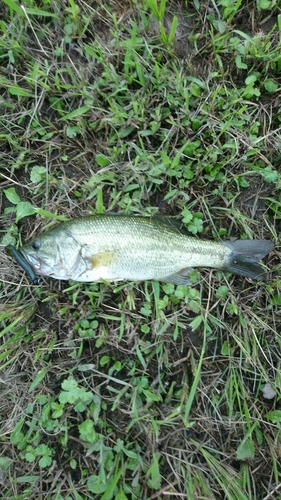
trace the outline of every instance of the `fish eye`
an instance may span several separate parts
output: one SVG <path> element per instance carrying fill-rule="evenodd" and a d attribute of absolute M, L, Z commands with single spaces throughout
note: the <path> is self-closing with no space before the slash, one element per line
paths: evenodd
<path fill-rule="evenodd" d="M 40 249 L 40 242 L 37 238 L 37 240 L 34 240 L 33 244 L 32 242 L 32 248 L 37 251 L 38 250 Z"/>

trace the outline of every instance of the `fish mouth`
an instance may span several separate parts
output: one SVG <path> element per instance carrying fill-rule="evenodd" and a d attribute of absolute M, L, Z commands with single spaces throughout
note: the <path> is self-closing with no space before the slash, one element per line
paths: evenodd
<path fill-rule="evenodd" d="M 44 258 L 41 256 L 39 257 L 34 251 L 34 253 L 28 249 L 20 248 L 19 252 L 24 261 L 25 261 L 27 266 L 32 269 L 34 273 L 44 276 L 52 276 L 54 272 L 55 264 L 53 263 L 48 263 L 48 260 Z"/>
<path fill-rule="evenodd" d="M 41 271 L 41 264 L 37 256 L 29 253 L 22 249 L 19 249 L 18 252 L 28 265 L 32 268 L 34 272 L 42 274 L 40 271 Z"/>

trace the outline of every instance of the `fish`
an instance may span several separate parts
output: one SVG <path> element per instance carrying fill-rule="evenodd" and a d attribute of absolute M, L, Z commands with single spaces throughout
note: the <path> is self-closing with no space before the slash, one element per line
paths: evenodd
<path fill-rule="evenodd" d="M 114 214 L 103 214 L 82 217 L 63 222 L 37 236 L 31 241 L 19 248 L 20 254 L 36 274 L 63 280 L 71 280 L 79 282 L 116 281 L 135 281 L 154 280 L 179 284 L 190 284 L 190 272 L 193 268 L 206 267 L 229 272 L 260 281 L 265 278 L 264 270 L 259 261 L 273 249 L 274 243 L 270 240 L 256 240 L 214 241 L 201 239 L 188 235 L 187 230 L 180 230 L 169 218 L 149 217 Z"/>

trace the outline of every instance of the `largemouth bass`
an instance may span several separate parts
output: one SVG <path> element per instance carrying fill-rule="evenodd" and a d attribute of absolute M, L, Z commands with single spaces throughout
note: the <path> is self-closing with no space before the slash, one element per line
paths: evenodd
<path fill-rule="evenodd" d="M 264 279 L 263 267 L 257 262 L 273 250 L 274 242 L 267 240 L 242 240 L 218 242 L 197 239 L 179 231 L 169 219 L 148 218 L 144 217 L 106 214 L 108 215 L 87 216 L 64 222 L 45 232 L 20 248 L 19 252 L 37 274 L 64 280 L 73 280 L 81 282 L 132 280 L 156 280 L 182 284 L 189 283 L 189 272 L 195 267 L 208 267 L 227 271 L 254 279 Z"/>

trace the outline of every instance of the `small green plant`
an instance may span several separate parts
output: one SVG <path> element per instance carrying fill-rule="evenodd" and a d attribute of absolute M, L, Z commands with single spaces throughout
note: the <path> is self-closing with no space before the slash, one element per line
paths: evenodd
<path fill-rule="evenodd" d="M 192 234 L 196 234 L 202 232 L 203 230 L 203 214 L 200 212 L 190 213 L 192 212 L 185 207 L 184 208 L 182 212 L 183 219 L 183 223 L 187 226 L 188 231 L 192 233 Z"/>
<path fill-rule="evenodd" d="M 150 9 L 156 18 L 159 24 L 159 28 L 161 39 L 165 46 L 169 47 L 173 43 L 177 27 L 178 21 L 177 17 L 173 15 L 170 31 L 168 34 L 164 26 L 164 18 L 166 10 L 166 6 L 167 0 L 161 0 L 158 3 L 157 0 L 146 0 L 145 8 Z"/>
<path fill-rule="evenodd" d="M 75 326 L 75 329 L 81 337 L 88 337 L 95 336 L 97 332 L 97 329 L 99 325 L 98 321 L 95 319 L 96 315 L 97 314 L 90 314 L 87 319 L 83 319 L 78 322 Z"/>
<path fill-rule="evenodd" d="M 26 448 L 24 456 L 27 461 L 29 462 L 33 462 L 35 461 L 37 457 L 41 457 L 38 463 L 40 467 L 45 468 L 50 466 L 52 462 L 52 458 L 51 458 L 54 452 L 54 451 L 44 444 L 42 444 L 34 448 L 29 445 Z"/>

